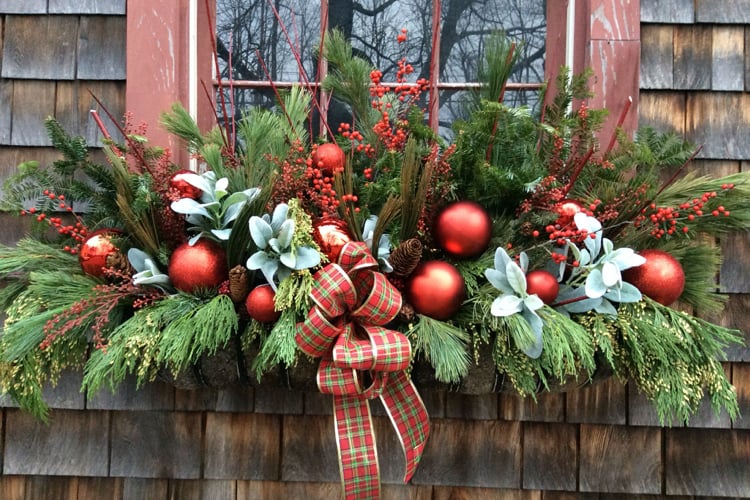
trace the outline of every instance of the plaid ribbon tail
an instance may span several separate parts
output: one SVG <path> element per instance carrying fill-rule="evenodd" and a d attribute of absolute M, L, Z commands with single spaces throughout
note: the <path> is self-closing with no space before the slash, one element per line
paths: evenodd
<path fill-rule="evenodd" d="M 404 483 L 408 482 L 414 474 L 420 462 L 422 455 L 430 430 L 430 426 L 428 414 L 423 402 L 412 381 L 405 371 L 392 373 L 381 395 L 381 400 L 397 434 L 405 456 L 405 472 Z"/>
<path fill-rule="evenodd" d="M 346 500 L 372 499 L 380 499 L 380 475 L 374 433 L 368 400 L 356 396 L 344 395 L 334 395 L 333 400 L 336 435 L 341 479 Z"/>

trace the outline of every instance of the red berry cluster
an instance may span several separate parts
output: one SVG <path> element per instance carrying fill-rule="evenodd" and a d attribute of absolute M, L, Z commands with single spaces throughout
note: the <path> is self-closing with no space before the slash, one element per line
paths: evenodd
<path fill-rule="evenodd" d="M 371 144 L 365 143 L 362 134 L 356 130 L 352 130 L 351 124 L 347 123 L 341 123 L 338 128 L 338 132 L 345 138 L 351 142 L 352 150 L 359 153 L 363 153 L 372 158 L 375 156 L 375 150 Z"/>
<path fill-rule="evenodd" d="M 63 250 L 72 254 L 77 254 L 81 243 L 85 240 L 88 234 L 88 231 L 79 216 L 75 215 L 76 222 L 73 224 L 65 224 L 61 217 L 50 216 L 34 207 L 32 207 L 27 210 L 20 210 L 22 216 L 30 215 L 35 216 L 35 220 L 40 223 L 46 223 L 54 228 L 60 235 L 72 238 L 77 244 L 64 246 Z M 57 202 L 56 207 L 59 211 L 73 213 L 73 208 L 68 204 L 64 195 L 58 195 L 46 189 L 43 193 L 45 197 Z"/>
<path fill-rule="evenodd" d="M 707 204 L 718 196 L 717 192 L 713 191 L 704 193 L 701 197 L 697 197 L 690 201 L 680 204 L 678 208 L 668 207 L 658 207 L 654 202 L 642 210 L 642 217 L 636 222 L 636 226 L 647 219 L 654 226 L 651 230 L 651 235 L 658 239 L 680 232 L 689 233 L 689 224 L 699 217 L 708 216 L 714 217 L 727 216 L 731 214 L 722 204 L 712 208 L 706 208 Z M 724 184 L 721 189 L 729 190 L 734 188 L 734 184 Z"/>

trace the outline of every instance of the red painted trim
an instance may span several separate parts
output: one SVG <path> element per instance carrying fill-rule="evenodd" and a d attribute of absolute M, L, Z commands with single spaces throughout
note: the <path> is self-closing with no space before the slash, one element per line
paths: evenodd
<path fill-rule="evenodd" d="M 175 156 L 175 161 L 183 165 L 187 160 L 187 154 L 179 143 L 159 126 L 160 114 L 170 109 L 173 103 L 179 102 L 188 108 L 189 38 L 188 0 L 127 0 L 127 56 L 126 110 L 133 114 L 136 123 L 145 122 L 149 125 L 148 137 L 152 144 L 171 148 Z M 210 37 L 199 35 L 198 42 L 199 81 L 198 96 L 199 107 L 197 117 L 200 126 L 205 130 L 213 124 L 212 104 L 205 96 L 200 84 L 201 79 L 212 90 L 211 53 Z M 204 2 L 198 1 L 198 33 L 209 33 L 208 20 Z M 210 3 L 215 10 L 215 1 Z M 210 14 L 215 18 L 215 11 Z"/>

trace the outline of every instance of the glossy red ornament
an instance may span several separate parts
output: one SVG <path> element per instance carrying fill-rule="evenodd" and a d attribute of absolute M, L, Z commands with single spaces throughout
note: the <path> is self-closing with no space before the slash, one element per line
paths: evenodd
<path fill-rule="evenodd" d="M 436 243 L 446 252 L 456 257 L 463 258 L 469 258 L 476 257 L 487 249 L 492 235 L 492 219 L 482 206 L 472 201 L 459 201 L 449 205 L 439 213 L 434 226 L 434 235 Z"/>
<path fill-rule="evenodd" d="M 281 312 L 275 310 L 274 305 L 275 292 L 270 285 L 267 284 L 258 286 L 251 291 L 246 298 L 245 305 L 249 316 L 259 322 L 264 323 L 275 322 L 280 317 Z"/>
<path fill-rule="evenodd" d="M 228 278 L 228 272 L 225 251 L 216 242 L 203 238 L 191 246 L 187 243 L 182 244 L 174 250 L 170 259 L 168 270 L 169 277 L 174 287 L 188 293 L 192 293 L 201 288 L 209 289 L 217 287 Z"/>
<path fill-rule="evenodd" d="M 92 233 L 83 241 L 79 250 L 79 262 L 84 272 L 89 275 L 94 277 L 101 278 L 104 276 L 104 270 L 107 266 L 107 258 L 120 250 L 112 241 L 112 240 L 120 231 L 109 229 L 101 229 Z"/>
<path fill-rule="evenodd" d="M 622 274 L 623 279 L 637 287 L 643 294 L 663 305 L 670 305 L 678 299 L 683 291 L 685 283 L 685 276 L 681 264 L 670 254 L 664 251 L 656 249 L 647 249 L 637 253 L 646 259 L 645 264 L 625 270 Z"/>
<path fill-rule="evenodd" d="M 332 177 L 335 171 L 343 171 L 345 164 L 346 156 L 343 150 L 337 145 L 333 143 L 325 143 L 318 145 L 313 157 L 313 166 L 319 168 L 325 176 Z"/>
<path fill-rule="evenodd" d="M 354 238 L 349 229 L 347 224 L 344 220 L 334 217 L 324 217 L 313 222 L 313 228 L 312 237 L 319 247 L 322 253 L 327 256 L 330 262 L 336 263 L 343 246 Z"/>
<path fill-rule="evenodd" d="M 559 214 L 559 218 L 554 222 L 560 225 L 560 227 L 564 228 L 574 223 L 574 217 L 576 214 L 584 211 L 583 205 L 578 201 L 570 199 L 564 199 L 555 206 L 555 212 Z"/>
<path fill-rule="evenodd" d="M 203 191 L 187 182 L 182 178 L 182 174 L 188 173 L 192 174 L 196 173 L 186 169 L 182 169 L 174 173 L 169 181 L 170 187 L 178 191 L 181 198 L 185 198 L 198 199 L 202 195 Z"/>
<path fill-rule="evenodd" d="M 447 320 L 455 315 L 466 297 L 466 291 L 464 279 L 454 266 L 444 261 L 428 261 L 419 265 L 412 274 L 407 285 L 407 295 L 408 301 L 413 307 L 416 312 L 439 320 Z"/>
<path fill-rule="evenodd" d="M 546 304 L 551 304 L 556 299 L 559 292 L 559 284 L 553 274 L 545 270 L 536 270 L 529 272 L 526 276 L 527 286 L 525 291 L 529 294 L 535 294 Z"/>

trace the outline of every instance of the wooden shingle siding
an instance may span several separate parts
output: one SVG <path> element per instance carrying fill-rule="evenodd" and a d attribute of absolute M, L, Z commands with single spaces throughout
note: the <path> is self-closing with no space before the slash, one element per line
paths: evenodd
<path fill-rule="evenodd" d="M 711 89 L 715 91 L 744 91 L 745 69 L 745 58 L 741 48 L 744 47 L 745 29 L 741 26 L 726 27 L 722 26 L 715 26 L 712 33 L 712 62 Z"/>
<path fill-rule="evenodd" d="M 523 427 L 523 488 L 528 489 L 572 491 L 576 489 L 578 452 L 578 426 L 567 424 L 555 424 L 525 423 Z"/>
<path fill-rule="evenodd" d="M 192 479 L 201 477 L 202 440 L 198 438 L 202 435 L 202 421 L 200 413 L 131 411 L 112 412 L 111 441 L 110 476 L 117 477 L 171 478 Z"/>
<path fill-rule="evenodd" d="M 48 0 L 48 14 L 86 14 L 109 15 L 124 15 L 126 12 L 126 0 Z"/>
<path fill-rule="evenodd" d="M 750 93 L 722 92 L 695 92 L 688 94 L 686 106 L 686 138 L 692 142 L 703 147 L 699 155 L 700 158 L 742 159 L 750 158 Z"/>
<path fill-rule="evenodd" d="M 641 60 L 640 83 L 641 89 L 668 89 L 673 87 L 674 77 L 673 63 L 674 59 L 673 52 L 674 26 L 652 25 L 644 25 L 641 29 L 642 42 L 641 47 Z"/>
<path fill-rule="evenodd" d="M 700 23 L 733 24 L 746 24 L 750 23 L 750 0 L 695 0 L 695 22 Z"/>
<path fill-rule="evenodd" d="M 639 494 L 658 494 L 662 492 L 662 434 L 658 429 L 603 425 L 582 425 L 580 429 L 580 491 Z"/>
<path fill-rule="evenodd" d="M 746 455 L 750 449 L 750 432 L 685 429 L 668 429 L 665 434 L 666 444 L 665 462 L 666 474 L 666 494 L 684 494 L 739 497 L 750 498 L 750 464 Z"/>
<path fill-rule="evenodd" d="M 641 18 L 641 22 L 650 23 L 689 24 L 694 22 L 694 0 L 640 0 Z"/>
<path fill-rule="evenodd" d="M 43 14 L 47 13 L 47 6 L 48 0 L 3 0 L 0 4 L 0 14 Z"/>
<path fill-rule="evenodd" d="M 79 18 L 74 16 L 27 16 L 6 16 L 5 27 L 5 38 L 3 48 L 3 62 L 1 76 L 5 78 L 17 78 L 71 80 L 75 78 L 76 48 L 78 41 Z"/>
<path fill-rule="evenodd" d="M 106 16 L 102 17 L 82 16 L 80 22 L 80 32 L 78 41 L 77 62 L 77 79 L 125 80 L 125 78 L 125 21 L 125 17 L 119 16 Z"/>
<path fill-rule="evenodd" d="M 691 25 L 689 26 L 675 26 L 674 31 L 674 70 L 673 83 L 675 89 L 707 90 L 711 88 L 712 60 L 712 26 Z"/>
<path fill-rule="evenodd" d="M 19 410 L 6 410 L 6 433 L 5 454 L 3 464 L 3 475 L 23 475 L 108 476 L 108 468 L 109 414 L 105 412 L 89 412 L 56 410 L 49 424 L 32 419 L 28 419 L 26 414 Z"/>
<path fill-rule="evenodd" d="M 38 80 L 15 80 L 13 84 L 13 90 L 11 112 L 11 144 L 15 146 L 52 146 L 44 125 L 44 120 L 55 112 L 56 83 L 52 81 Z"/>

